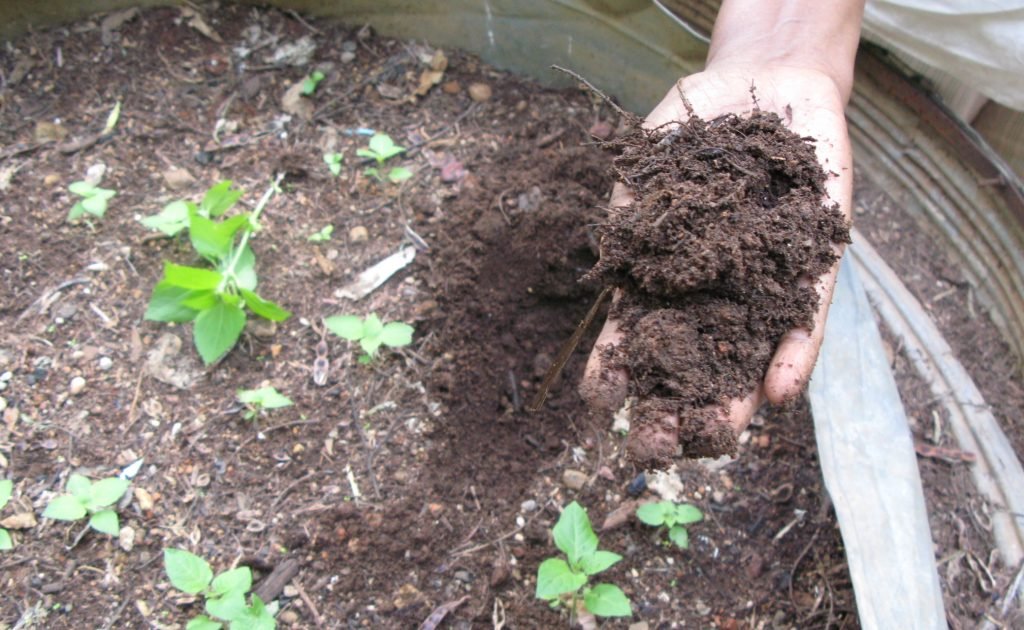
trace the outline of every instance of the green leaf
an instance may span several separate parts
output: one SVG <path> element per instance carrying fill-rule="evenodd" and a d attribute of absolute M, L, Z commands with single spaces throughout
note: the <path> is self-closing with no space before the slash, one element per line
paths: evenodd
<path fill-rule="evenodd" d="M 188 594 L 197 594 L 206 589 L 213 579 L 213 574 L 209 564 L 202 558 L 185 550 L 174 548 L 164 548 L 164 568 L 169 580 L 174 587 Z"/>
<path fill-rule="evenodd" d="M 181 305 L 189 309 L 193 310 L 193 316 L 189 319 L 194 319 L 198 312 L 206 310 L 215 305 L 218 301 L 218 294 L 213 290 L 206 290 L 202 291 L 192 291 L 189 296 L 184 299 Z"/>
<path fill-rule="evenodd" d="M 219 630 L 224 626 L 219 622 L 214 621 L 205 615 L 199 615 L 188 622 L 185 630 Z"/>
<path fill-rule="evenodd" d="M 351 341 L 356 341 L 363 337 L 364 326 L 362 318 L 355 315 L 338 315 L 328 317 L 324 319 L 324 324 L 330 331 L 338 336 Z"/>
<path fill-rule="evenodd" d="M 113 536 L 118 536 L 120 529 L 118 516 L 116 512 L 112 510 L 103 510 L 97 512 L 92 515 L 89 521 L 89 526 L 98 531 Z"/>
<path fill-rule="evenodd" d="M 672 514 L 672 524 L 685 525 L 701 521 L 703 518 L 703 513 L 695 506 L 687 504 L 675 505 Z"/>
<path fill-rule="evenodd" d="M 587 610 L 597 616 L 606 617 L 624 617 L 633 616 L 629 599 L 619 587 L 611 584 L 598 584 L 586 592 L 584 596 L 584 604 Z"/>
<path fill-rule="evenodd" d="M 379 161 L 378 162 L 382 161 L 377 153 L 369 149 L 363 148 L 359 148 L 356 152 L 357 156 L 367 158 L 371 158 Z M 367 169 L 368 172 L 371 169 Z"/>
<path fill-rule="evenodd" d="M 209 290 L 216 289 L 224 277 L 218 272 L 207 269 L 177 265 L 169 262 L 165 262 L 163 282 L 181 288 L 196 290 Z"/>
<path fill-rule="evenodd" d="M 78 499 L 84 504 L 88 502 L 91 496 L 92 481 L 88 478 L 78 473 L 72 473 L 69 477 L 66 486 L 67 492 Z"/>
<path fill-rule="evenodd" d="M 112 477 L 103 479 L 92 484 L 90 491 L 90 498 L 86 506 L 91 512 L 114 504 L 118 502 L 128 489 L 130 481 L 116 477 Z"/>
<path fill-rule="evenodd" d="M 379 317 L 374 313 L 372 313 L 366 317 L 363 324 L 363 337 L 379 337 L 383 329 L 383 324 Z"/>
<path fill-rule="evenodd" d="M 97 187 L 85 181 L 76 181 L 69 185 L 68 190 L 74 194 L 83 197 L 88 197 L 92 195 L 97 188 Z"/>
<path fill-rule="evenodd" d="M 324 78 L 324 73 L 318 70 L 312 73 L 303 80 L 301 91 L 303 95 L 310 96 L 316 91 L 318 85 Z"/>
<path fill-rule="evenodd" d="M 339 176 L 341 171 L 341 165 L 343 161 L 343 154 L 339 153 L 325 153 L 323 156 L 323 161 L 327 164 L 330 171 L 334 176 Z"/>
<path fill-rule="evenodd" d="M 231 620 L 230 627 L 231 630 L 274 630 L 276 627 L 276 623 L 270 610 L 264 604 L 258 596 L 252 595 L 253 604 L 245 610 L 241 616 Z"/>
<path fill-rule="evenodd" d="M 290 317 L 291 313 L 277 304 L 262 298 L 255 293 L 246 289 L 239 289 L 240 292 L 246 304 L 256 315 L 272 321 L 284 321 Z"/>
<path fill-rule="evenodd" d="M 14 548 L 13 541 L 9 533 L 6 529 L 0 528 L 0 551 L 8 551 Z"/>
<path fill-rule="evenodd" d="M 224 595 L 231 592 L 247 593 L 252 588 L 252 570 L 247 566 L 242 566 L 224 572 L 216 576 L 211 583 L 211 591 L 217 595 Z"/>
<path fill-rule="evenodd" d="M 258 280 L 255 268 L 255 256 L 252 250 L 248 245 L 241 251 L 235 264 L 234 274 L 237 285 L 240 289 L 245 289 L 253 292 L 257 288 Z"/>
<path fill-rule="evenodd" d="M 292 400 L 271 386 L 261 388 L 247 390 L 243 389 L 237 390 L 237 397 L 240 402 L 251 405 L 257 405 L 265 409 L 272 409 L 290 406 L 294 404 Z"/>
<path fill-rule="evenodd" d="M 412 171 L 405 167 L 395 167 L 390 170 L 387 177 L 389 181 L 396 184 L 411 178 L 413 175 Z"/>
<path fill-rule="evenodd" d="M 74 521 L 81 519 L 87 515 L 87 510 L 81 501 L 73 496 L 69 495 L 61 495 L 52 499 L 48 504 L 43 513 L 43 517 L 57 520 Z"/>
<path fill-rule="evenodd" d="M 12 496 L 13 490 L 13 481 L 9 479 L 0 480 L 0 509 L 6 506 Z"/>
<path fill-rule="evenodd" d="M 187 322 L 195 318 L 197 311 L 184 303 L 199 294 L 206 294 L 213 295 L 212 291 L 196 291 L 172 285 L 165 281 L 160 281 L 154 288 L 143 319 L 151 321 L 174 322 Z"/>
<path fill-rule="evenodd" d="M 365 353 L 370 357 L 374 356 L 381 344 L 381 339 L 379 335 L 375 336 L 365 336 L 361 339 L 359 341 L 360 346 Z"/>
<path fill-rule="evenodd" d="M 84 199 L 80 202 L 82 206 L 86 211 L 95 216 L 102 218 L 107 210 L 107 201 L 117 193 L 112 190 L 100 189 L 96 189 L 96 193 Z"/>
<path fill-rule="evenodd" d="M 563 511 L 552 531 L 556 546 L 567 556 L 570 566 L 578 566 L 581 558 L 592 554 L 597 550 L 598 539 L 591 526 L 590 521 L 585 511 L 577 502 L 573 501 Z"/>
<path fill-rule="evenodd" d="M 374 152 L 378 160 L 382 162 L 390 158 L 403 152 L 404 148 L 394 143 L 393 139 L 387 134 L 378 133 L 370 138 L 368 145 L 369 149 Z"/>
<path fill-rule="evenodd" d="M 651 526 L 660 526 L 664 524 L 666 518 L 666 514 L 674 508 L 674 504 L 667 501 L 653 503 L 649 503 L 642 505 L 637 509 L 636 514 L 639 520 L 644 523 Z"/>
<path fill-rule="evenodd" d="M 219 302 L 212 307 L 198 314 L 195 320 L 193 333 L 195 345 L 204 362 L 208 365 L 216 361 L 234 347 L 245 325 L 246 316 L 243 310 L 237 306 Z"/>
<path fill-rule="evenodd" d="M 222 260 L 227 258 L 236 233 L 242 228 L 248 225 L 249 219 L 249 214 L 242 214 L 231 217 L 221 222 L 216 222 L 201 216 L 198 212 L 190 213 L 189 224 L 189 236 L 194 249 L 201 255 L 209 259 Z"/>
<path fill-rule="evenodd" d="M 670 526 L 668 537 L 676 546 L 683 549 L 687 549 L 689 546 L 688 530 L 683 525 L 676 525 L 671 527 Z"/>
<path fill-rule="evenodd" d="M 548 558 L 542 562 L 538 568 L 535 596 L 541 599 L 550 599 L 555 598 L 563 594 L 575 592 L 588 582 L 586 575 L 572 571 L 566 561 L 560 558 Z"/>
<path fill-rule="evenodd" d="M 160 213 L 143 218 L 139 221 L 148 228 L 158 230 L 169 236 L 175 236 L 188 226 L 190 210 L 196 210 L 195 204 L 184 200 L 175 200 L 164 206 Z"/>
<path fill-rule="evenodd" d="M 221 596 L 214 596 L 210 597 L 206 600 L 205 609 L 207 613 L 213 617 L 230 621 L 243 615 L 247 607 L 245 600 L 245 593 L 242 591 L 230 591 Z"/>
<path fill-rule="evenodd" d="M 400 322 L 391 322 L 383 326 L 380 336 L 381 342 L 385 345 L 391 347 L 398 347 L 407 345 L 411 343 L 414 330 L 413 326 Z"/>
<path fill-rule="evenodd" d="M 215 218 L 223 214 L 233 206 L 244 193 L 241 189 L 231 189 L 233 181 L 227 180 L 223 180 L 210 188 L 206 193 L 199 207 L 200 213 L 210 218 Z"/>
<path fill-rule="evenodd" d="M 329 241 L 334 230 L 333 225 L 328 225 L 317 232 L 307 237 L 307 240 L 311 242 L 324 242 Z"/>
<path fill-rule="evenodd" d="M 85 214 L 86 210 L 82 202 L 79 201 L 70 209 L 65 221 L 73 221 L 79 218 Z"/>
<path fill-rule="evenodd" d="M 119 119 L 121 110 L 121 101 L 117 101 L 108 116 L 103 130 L 101 135 L 106 135 L 113 131 Z"/>
<path fill-rule="evenodd" d="M 618 554 L 604 550 L 597 550 L 591 554 L 583 556 L 579 562 L 579 568 L 588 576 L 597 574 L 607 569 L 620 561 L 623 557 Z"/>

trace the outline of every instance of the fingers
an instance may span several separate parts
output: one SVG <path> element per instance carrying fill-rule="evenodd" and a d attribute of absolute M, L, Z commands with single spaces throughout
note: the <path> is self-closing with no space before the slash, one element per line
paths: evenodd
<path fill-rule="evenodd" d="M 812 373 L 823 339 L 826 321 L 839 267 L 838 261 L 827 274 L 821 277 L 815 287 L 819 297 L 819 305 L 814 317 L 812 330 L 796 329 L 789 331 L 781 340 L 765 376 L 764 391 L 767 400 L 773 404 L 781 404 L 797 396 L 802 392 Z"/>
<path fill-rule="evenodd" d="M 614 369 L 605 365 L 605 360 L 614 347 L 622 341 L 622 334 L 615 319 L 607 319 L 589 356 L 579 390 L 580 395 L 591 409 L 603 413 L 613 414 L 623 406 L 627 393 L 628 375 L 624 369 Z"/>

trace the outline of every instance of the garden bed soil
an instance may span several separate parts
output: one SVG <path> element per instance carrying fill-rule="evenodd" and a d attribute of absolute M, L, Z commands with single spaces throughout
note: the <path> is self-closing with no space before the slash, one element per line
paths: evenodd
<path fill-rule="evenodd" d="M 409 628 L 449 603 L 442 627 L 560 627 L 567 619 L 532 597 L 537 564 L 555 553 L 548 532 L 561 506 L 578 499 L 598 526 L 631 506 L 641 470 L 625 458 L 622 437 L 610 432 L 608 418 L 591 418 L 575 391 L 590 339 L 574 354 L 541 413 L 524 412 L 549 364 L 596 296 L 579 278 L 596 262 L 596 225 L 612 182 L 609 159 L 592 141 L 618 126 L 614 111 L 580 91 L 551 91 L 486 66 L 467 54 L 376 37 L 372 32 L 272 10 L 230 6 L 121 12 L 26 36 L 0 53 L 5 83 L 0 96 L 0 217 L 2 297 L 0 475 L 15 481 L 14 497 L 0 516 L 35 515 L 36 524 L 13 531 L 15 550 L 0 554 L 0 625 L 24 627 L 180 627 L 201 607 L 169 585 L 161 564 L 164 547 L 184 547 L 207 558 L 218 571 L 238 563 L 254 567 L 260 595 L 280 602 L 280 627 Z M 634 521 L 612 518 L 600 544 L 625 558 L 601 577 L 621 586 L 633 600 L 634 619 L 607 622 L 618 628 L 643 619 L 652 627 L 857 627 L 854 601 L 835 519 L 821 484 L 808 409 L 804 403 L 761 415 L 738 440 L 735 461 L 679 463 L 679 499 L 699 505 L 707 519 L 691 528 L 691 549 L 680 551 L 659 545 L 654 531 Z M 264 229 L 253 239 L 262 293 L 296 314 L 272 330 L 247 330 L 238 347 L 212 369 L 198 363 L 188 327 L 143 321 L 147 299 L 165 261 L 196 264 L 187 242 L 157 237 L 137 222 L 175 198 L 195 199 L 221 178 L 241 185 L 249 208 L 277 172 L 288 177 L 260 219 Z M 119 540 L 37 516 L 73 470 L 98 478 L 114 474 L 141 458 L 145 460 L 120 511 L 123 533 Z M 415 343 L 360 366 L 348 342 L 328 338 L 330 370 L 324 387 L 312 382 L 323 315 L 372 312 L 416 325 Z M 354 275 L 409 242 L 411 230 L 430 247 L 382 287 L 356 304 L 334 293 Z M 98 162 L 107 166 L 102 185 L 118 191 L 105 218 L 69 225 L 67 186 Z M 394 161 L 415 173 L 399 186 L 366 177 L 355 151 L 366 144 L 365 128 L 386 132 L 410 151 Z M 246 422 L 235 389 L 273 384 L 296 403 Z M 951 614 L 973 624 L 992 599 L 990 591 L 951 589 Z M 326 75 L 311 97 L 283 97 L 317 67 Z M 342 174 L 334 178 L 321 158 L 327 151 L 344 153 Z M 97 134 L 117 101 L 123 108 L 113 135 Z M 310 60 L 286 56 L 298 43 L 315 45 Z M 971 551 L 984 558 L 992 542 L 979 534 Z M 938 509 L 962 509 L 946 487 Z M 318 244 L 307 238 L 330 224 L 332 239 Z"/>

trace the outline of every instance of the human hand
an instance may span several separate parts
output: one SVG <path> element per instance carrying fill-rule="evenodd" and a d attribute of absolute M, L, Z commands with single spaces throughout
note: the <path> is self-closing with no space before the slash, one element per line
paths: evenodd
<path fill-rule="evenodd" d="M 775 112 L 797 136 L 813 137 L 816 156 L 828 176 L 823 203 L 836 204 L 849 222 L 852 200 L 852 159 L 843 110 L 848 93 L 848 86 L 833 79 L 833 75 L 817 67 L 785 63 L 761 63 L 741 55 L 739 59 L 727 57 L 710 62 L 706 71 L 683 78 L 647 117 L 643 126 L 650 128 L 688 119 L 690 112 L 708 121 L 723 115 L 749 113 L 756 106 L 763 111 Z M 819 304 L 811 329 L 793 329 L 782 337 L 762 381 L 744 397 L 730 400 L 712 412 L 737 434 L 745 428 L 756 411 L 766 400 L 778 404 L 797 396 L 803 389 L 811 373 L 821 344 L 825 322 L 839 263 L 817 279 L 805 279 L 818 292 Z M 589 359 L 579 391 L 594 409 L 613 411 L 621 407 L 626 396 L 629 375 L 623 370 L 608 369 L 602 363 L 609 346 L 619 345 L 624 340 L 616 320 L 609 318 L 600 334 Z M 636 458 L 645 461 L 655 455 L 676 451 L 680 418 L 669 415 L 630 436 L 629 448 Z M 628 206 L 632 200 L 630 190 L 618 183 L 612 192 L 611 207 Z M 842 245 L 834 245 L 837 255 L 842 253 Z"/>

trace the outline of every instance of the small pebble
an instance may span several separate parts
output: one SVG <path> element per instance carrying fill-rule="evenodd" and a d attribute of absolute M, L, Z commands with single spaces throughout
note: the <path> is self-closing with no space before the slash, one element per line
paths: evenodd
<path fill-rule="evenodd" d="M 521 510 L 528 513 L 536 510 L 537 506 L 537 502 L 533 499 L 529 499 L 521 503 Z"/>
<path fill-rule="evenodd" d="M 107 371 L 111 369 L 113 365 L 113 360 L 109 357 L 104 356 L 99 359 L 98 366 L 101 371 Z"/>
<path fill-rule="evenodd" d="M 295 625 L 299 620 L 299 616 L 297 612 L 291 609 L 287 609 L 282 611 L 277 615 L 277 619 L 280 623 L 288 625 Z"/>
<path fill-rule="evenodd" d="M 562 479 L 564 485 L 569 488 L 575 490 L 579 490 L 583 488 L 588 478 L 586 474 L 580 471 L 571 469 L 568 469 L 564 471 Z"/>
<path fill-rule="evenodd" d="M 69 393 L 72 395 L 77 395 L 81 393 L 85 388 L 86 384 L 86 380 L 80 376 L 76 376 L 70 381 L 69 388 Z"/>
<path fill-rule="evenodd" d="M 471 99 L 475 102 L 483 102 L 489 100 L 492 96 L 492 89 L 487 83 L 471 83 L 468 88 L 468 92 Z"/>
<path fill-rule="evenodd" d="M 455 80 L 451 80 L 442 84 L 442 89 L 444 93 L 449 94 L 457 94 L 461 90 L 461 86 L 459 82 Z"/>
<path fill-rule="evenodd" d="M 349 63 L 353 61 L 356 56 L 354 52 L 348 51 L 343 51 L 340 56 L 340 61 L 343 63 Z"/>
<path fill-rule="evenodd" d="M 119 547 L 125 552 L 131 552 L 134 547 L 136 536 L 135 530 L 129 526 L 125 526 L 120 529 L 118 540 Z"/>
<path fill-rule="evenodd" d="M 367 228 L 363 226 L 354 226 L 349 232 L 349 240 L 354 243 L 367 241 L 369 237 Z"/>
<path fill-rule="evenodd" d="M 454 572 L 454 577 L 458 580 L 465 583 L 470 583 L 472 580 L 472 576 L 468 571 L 464 570 L 459 570 Z"/>
<path fill-rule="evenodd" d="M 0 412 L 5 411 L 3 410 L 7 409 L 8 404 L 7 400 L 3 397 L 0 397 Z"/>
<path fill-rule="evenodd" d="M 298 589 L 293 585 L 289 584 L 284 587 L 283 591 L 283 595 L 288 598 L 296 598 L 299 594 Z"/>

